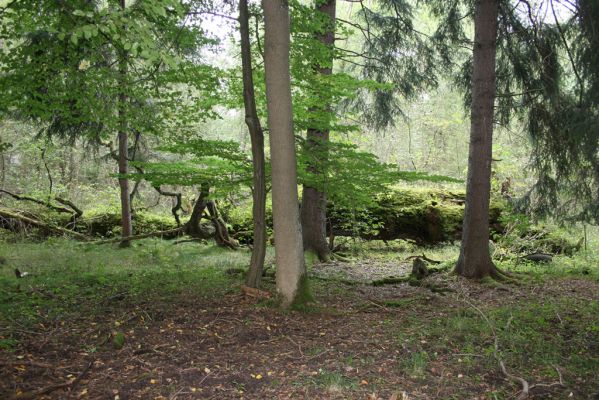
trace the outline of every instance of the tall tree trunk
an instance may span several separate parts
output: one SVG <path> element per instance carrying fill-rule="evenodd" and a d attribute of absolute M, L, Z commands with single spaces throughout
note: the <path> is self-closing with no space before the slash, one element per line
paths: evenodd
<path fill-rule="evenodd" d="M 128 149 L 127 118 L 127 97 L 124 88 L 127 71 L 127 53 L 123 49 L 120 54 L 119 67 L 119 76 L 121 88 L 118 98 L 118 118 L 119 122 L 118 143 L 118 169 L 119 175 L 126 175 L 128 172 Z M 124 177 L 119 177 L 121 208 L 121 214 L 122 236 L 124 238 L 132 236 L 132 227 L 131 212 L 129 190 L 129 180 Z M 121 247 L 128 247 L 131 243 L 124 239 L 120 244 Z M 120 0 L 121 9 L 125 12 L 125 0 Z"/>
<path fill-rule="evenodd" d="M 286 0 L 263 0 L 265 27 L 265 73 L 268 120 L 271 154 L 272 176 L 273 219 L 274 225 L 276 268 L 276 287 L 282 298 L 282 306 L 287 307 L 293 303 L 304 299 L 307 294 L 307 278 L 303 252 L 302 236 L 299 215 L 297 183 L 297 171 L 291 97 L 289 56 L 290 46 L 290 23 L 288 6 Z"/>
<path fill-rule="evenodd" d="M 326 237 L 326 196 L 324 192 L 316 188 L 304 185 L 303 190 L 301 212 L 301 218 L 304 249 L 315 253 L 321 261 L 329 261 L 329 248 Z M 315 162 L 308 166 L 312 174 L 322 173 L 322 165 L 327 159 L 326 149 L 329 139 L 329 129 L 308 129 L 306 143 L 307 151 L 317 155 Z M 331 19 L 329 29 L 323 34 L 319 35 L 318 39 L 327 47 L 332 47 L 334 43 L 336 8 L 336 0 L 327 0 L 318 6 L 317 10 L 327 15 Z M 330 57 L 324 65 L 315 65 L 316 74 L 331 75 L 333 62 L 332 51 Z M 330 97 L 328 93 L 320 93 L 324 98 L 324 106 L 318 111 L 331 112 Z"/>
<path fill-rule="evenodd" d="M 265 220 L 266 210 L 265 159 L 264 150 L 264 137 L 256 107 L 252 67 L 249 26 L 249 16 L 247 0 L 239 0 L 239 16 L 241 43 L 244 106 L 245 110 L 245 119 L 250 135 L 251 141 L 253 172 L 253 245 L 249 271 L 246 280 L 247 286 L 256 288 L 260 286 L 263 270 L 266 248 L 266 224 Z"/>
<path fill-rule="evenodd" d="M 498 8 L 498 0 L 477 0 L 475 7 L 475 38 L 473 56 L 471 121 L 466 202 L 460 255 L 455 270 L 457 274 L 470 278 L 481 278 L 490 275 L 496 277 L 499 273 L 492 261 L 489 252 L 489 213 L 493 126 L 495 87 L 495 66 Z"/>

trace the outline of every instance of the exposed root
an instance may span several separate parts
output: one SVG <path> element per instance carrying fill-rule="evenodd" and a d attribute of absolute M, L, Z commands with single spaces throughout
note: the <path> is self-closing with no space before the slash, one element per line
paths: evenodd
<path fill-rule="evenodd" d="M 347 262 L 351 262 L 351 258 L 347 257 L 340 253 L 332 252 L 329 255 L 329 261 L 336 261 Z"/>
<path fill-rule="evenodd" d="M 411 259 L 421 258 L 422 259 L 432 264 L 439 264 L 442 262 L 440 261 L 428 258 L 423 252 L 422 255 L 415 255 L 407 257 L 406 260 L 407 261 Z"/>

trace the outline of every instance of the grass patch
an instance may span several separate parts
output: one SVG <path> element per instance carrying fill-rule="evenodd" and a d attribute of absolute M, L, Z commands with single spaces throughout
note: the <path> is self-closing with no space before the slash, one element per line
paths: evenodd
<path fill-rule="evenodd" d="M 350 390 L 354 390 L 360 385 L 357 379 L 348 377 L 339 372 L 333 371 L 319 370 L 318 373 L 309 380 L 309 384 L 330 393 L 339 393 Z"/>
<path fill-rule="evenodd" d="M 494 327 L 498 338 L 499 356 L 511 372 L 533 383 L 557 380 L 556 365 L 562 372 L 565 380 L 579 382 L 587 386 L 592 385 L 599 373 L 599 331 L 596 327 L 599 322 L 599 301 L 582 301 L 564 297 L 493 308 L 485 308 L 484 312 Z M 439 318 L 424 320 L 413 314 L 406 324 L 411 328 L 398 333 L 398 340 L 411 354 L 401 362 L 401 366 L 407 375 L 424 375 L 428 354 L 444 358 L 446 365 L 452 365 L 466 376 L 475 377 L 480 375 L 482 371 L 494 371 L 501 377 L 494 355 L 494 337 L 490 326 L 475 309 L 465 306 Z"/>
<path fill-rule="evenodd" d="M 174 246 L 168 242 L 150 239 L 136 242 L 132 248 L 118 249 L 112 247 L 81 244 L 64 239 L 53 239 L 41 244 L 0 244 L 0 253 L 6 260 L 0 271 L 0 317 L 14 327 L 26 328 L 42 320 L 75 318 L 79 315 L 95 315 L 126 304 L 133 304 L 156 301 L 163 302 L 178 296 L 215 297 L 228 293 L 239 281 L 239 277 L 227 275 L 224 271 L 231 267 L 246 268 L 249 258 L 249 251 L 232 252 L 215 247 L 195 244 Z M 25 279 L 15 279 L 14 268 L 30 273 Z"/>

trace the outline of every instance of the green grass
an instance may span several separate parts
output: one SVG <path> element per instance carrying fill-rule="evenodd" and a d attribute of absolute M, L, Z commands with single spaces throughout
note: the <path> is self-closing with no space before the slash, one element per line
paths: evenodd
<path fill-rule="evenodd" d="M 497 371 L 499 362 L 494 358 L 495 344 L 494 328 L 498 342 L 498 355 L 504 362 L 508 370 L 532 382 L 547 381 L 557 381 L 556 365 L 560 370 L 565 380 L 583 382 L 586 386 L 594 384 L 599 372 L 599 327 L 599 302 L 575 300 L 563 297 L 506 306 L 484 308 L 483 312 L 490 321 L 490 326 L 478 311 L 466 304 L 447 315 L 427 321 L 414 314 L 404 323 L 411 328 L 397 332 L 397 341 L 410 351 L 400 365 L 407 375 L 424 376 L 428 361 L 432 355 L 443 358 L 446 365 L 452 365 L 460 370 L 466 376 L 475 378 L 485 371 Z"/>
<path fill-rule="evenodd" d="M 357 379 L 348 377 L 339 372 L 335 371 L 319 370 L 316 375 L 309 379 L 308 384 L 323 389 L 327 392 L 336 393 L 343 392 L 349 390 L 354 390 L 359 386 L 359 382 Z"/>
<path fill-rule="evenodd" d="M 21 243 L 8 245 L 0 242 L 0 255 L 6 259 L 0 270 L 0 323 L 25 329 L 40 320 L 73 318 L 79 315 L 100 313 L 123 302 L 165 301 L 181 295 L 215 298 L 232 290 L 235 285 L 240 282 L 240 277 L 225 274 L 227 268 L 246 268 L 249 261 L 249 252 L 242 250 L 235 252 L 223 250 L 213 246 L 199 245 L 195 243 L 175 245 L 170 242 L 150 239 L 136 242 L 130 249 L 119 249 L 114 245 L 99 245 L 81 244 L 63 239 L 51 239 L 42 244 Z M 14 268 L 31 275 L 21 279 L 15 279 Z"/>

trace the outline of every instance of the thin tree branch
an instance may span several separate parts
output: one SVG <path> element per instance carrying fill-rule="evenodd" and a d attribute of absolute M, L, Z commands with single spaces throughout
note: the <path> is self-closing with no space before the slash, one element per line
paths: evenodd
<path fill-rule="evenodd" d="M 579 96 L 579 104 L 582 104 L 582 100 L 584 92 L 584 82 L 581 77 L 579 73 L 570 48 L 568 45 L 564 32 L 560 23 L 557 17 L 553 3 L 553 1 L 549 1 L 552 12 L 556 26 L 560 34 L 560 36 L 564 45 L 572 68 L 580 87 Z"/>

